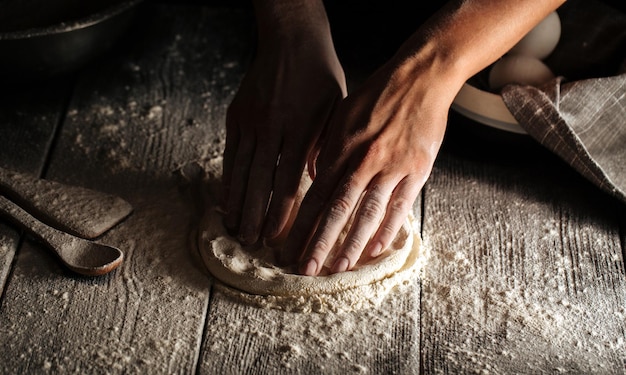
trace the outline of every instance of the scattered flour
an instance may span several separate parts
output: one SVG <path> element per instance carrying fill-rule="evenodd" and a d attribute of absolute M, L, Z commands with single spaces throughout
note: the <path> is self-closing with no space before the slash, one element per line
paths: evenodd
<path fill-rule="evenodd" d="M 419 320 L 419 278 L 415 277 L 398 286 L 377 305 L 367 309 L 336 312 L 324 314 L 295 312 L 273 309 L 260 309 L 241 302 L 238 296 L 234 298 L 223 288 L 213 288 L 212 308 L 206 325 L 213 328 L 207 332 L 208 345 L 203 356 L 203 363 L 209 373 L 228 373 L 236 369 L 238 373 L 303 374 L 319 373 L 364 374 L 389 373 L 406 374 L 419 374 Z M 220 362 L 213 361 L 215 357 L 223 358 Z"/>
<path fill-rule="evenodd" d="M 624 314 L 626 307 L 626 295 L 616 300 L 602 285 L 602 277 L 594 257 L 612 258 L 606 244 L 592 251 L 596 239 L 591 237 L 579 246 L 590 250 L 578 252 L 576 258 L 561 249 L 559 230 L 563 224 L 558 219 L 535 222 L 529 208 L 516 207 L 520 212 L 521 222 L 530 221 L 527 227 L 543 229 L 528 231 L 525 237 L 513 237 L 508 234 L 507 222 L 494 229 L 502 231 L 502 243 L 511 245 L 496 251 L 491 248 L 503 244 L 474 242 L 467 236 L 451 241 L 446 234 L 430 233 L 424 237 L 436 249 L 423 273 L 421 302 L 423 345 L 427 360 L 423 369 L 425 373 L 434 372 L 443 362 L 455 372 L 476 372 L 502 374 L 513 373 L 560 373 L 593 374 L 623 373 L 626 350 L 624 343 Z M 459 232 L 464 233 L 473 230 L 462 225 L 480 226 L 474 217 L 459 223 Z M 623 290 L 622 280 L 611 281 L 610 287 Z M 490 212 L 482 212 L 477 208 L 476 216 L 489 218 Z M 427 220 L 436 220 L 436 214 Z"/>

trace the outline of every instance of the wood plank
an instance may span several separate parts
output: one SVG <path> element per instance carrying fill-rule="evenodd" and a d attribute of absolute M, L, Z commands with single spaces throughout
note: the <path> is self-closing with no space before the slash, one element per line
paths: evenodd
<path fill-rule="evenodd" d="M 212 290 L 211 301 L 204 334 L 198 374 L 282 374 L 349 373 L 416 374 L 420 372 L 419 344 L 420 340 L 419 302 L 420 290 L 419 280 L 414 280 L 404 291 L 391 294 L 379 307 L 345 313 L 308 313 L 288 312 L 254 306 L 225 294 L 219 287 Z M 371 66 L 352 64 L 347 67 L 346 73 L 350 89 L 358 86 L 371 70 Z M 419 223 L 416 227 L 421 230 L 422 199 L 418 198 L 412 209 Z"/>
<path fill-rule="evenodd" d="M 621 226 L 620 224 L 621 239 L 622 255 L 624 262 L 624 268 L 626 268 L 626 210 L 620 210 L 621 215 L 620 216 L 620 220 Z"/>
<path fill-rule="evenodd" d="M 223 292 L 223 286 L 213 289 L 202 347 L 199 368 L 200 374 L 248 374 L 259 373 L 276 374 L 343 373 L 418 374 L 420 370 L 420 284 L 418 278 L 388 295 L 380 305 L 349 312 L 289 312 L 267 307 L 259 307 Z M 418 199 L 413 210 L 419 223 L 422 201 Z"/>
<path fill-rule="evenodd" d="M 194 204 L 182 193 L 176 171 L 189 162 L 218 155 L 224 141 L 223 124 L 224 111 L 242 74 L 242 37 L 247 27 L 245 16 L 237 10 L 147 4 L 124 44 L 100 63 L 85 71 L 76 89 L 47 176 L 59 181 L 120 195 L 132 203 L 136 211 L 129 219 L 102 237 L 100 241 L 119 246 L 127 257 L 119 270 L 100 278 L 75 277 L 60 267 L 54 259 L 36 245 L 30 244 L 20 252 L 0 310 L 0 336 L 8 338 L 0 343 L 0 373 L 76 372 L 81 373 L 194 373 L 209 296 L 209 281 L 192 260 L 187 239 L 193 222 Z"/>
<path fill-rule="evenodd" d="M 419 279 L 414 281 L 402 290 L 389 294 L 380 306 L 352 312 L 336 313 L 314 313 L 286 312 L 275 309 L 257 307 L 233 298 L 219 290 L 213 292 L 200 361 L 199 374 L 310 374 L 331 373 L 418 374 L 420 369 L 419 346 L 420 342 L 419 301 L 420 292 Z"/>
<path fill-rule="evenodd" d="M 0 373 L 80 372 L 195 373 L 198 358 L 200 373 L 315 372 L 326 371 L 392 373 L 478 372 L 523 373 L 568 371 L 582 373 L 619 373 L 623 368 L 625 303 L 624 230 L 620 239 L 618 215 L 624 215 L 623 207 L 604 197 L 552 159 L 523 162 L 508 158 L 484 158 L 444 151 L 426 189 L 423 233 L 433 252 L 422 290 L 417 284 L 396 299 L 386 300 L 382 308 L 351 314 L 308 316 L 242 305 L 217 292 L 212 297 L 208 319 L 204 322 L 209 296 L 209 284 L 188 253 L 187 234 L 194 217 L 194 202 L 179 192 L 180 184 L 172 173 L 193 160 L 217 157 L 223 146 L 223 114 L 240 76 L 248 49 L 240 28 L 247 18 L 240 12 L 160 6 L 149 8 L 142 21 L 115 56 L 86 72 L 78 87 L 49 169 L 49 178 L 118 194 L 132 202 L 136 210 L 132 217 L 101 239 L 124 248 L 127 258 L 122 268 L 109 276 L 96 279 L 72 277 L 38 246 L 28 243 L 20 253 L 0 309 L 0 336 L 11 339 L 0 342 Z M 413 313 L 420 310 L 419 293 L 423 293 L 422 318 Z"/>
<path fill-rule="evenodd" d="M 491 145 L 467 137 L 448 146 L 439 159 L 425 191 L 423 234 L 432 254 L 425 272 L 422 293 L 422 361 L 424 373 L 461 373 L 476 372 L 499 373 L 620 373 L 624 371 L 626 331 L 626 278 L 617 216 L 625 208 L 598 191 L 551 155 L 537 148 L 503 147 L 498 151 L 490 152 Z"/>
<path fill-rule="evenodd" d="M 621 239 L 620 243 L 621 247 L 622 265 L 622 270 L 626 270 L 626 210 L 623 203 L 621 209 L 618 208 L 620 225 L 619 227 Z M 625 295 L 622 302 L 622 306 L 626 311 L 626 295 Z M 623 359 L 624 370 L 626 373 L 626 359 Z M 624 314 L 623 319 L 626 320 L 626 314 Z M 623 271 L 624 274 L 626 274 L 626 271 Z"/>
<path fill-rule="evenodd" d="M 33 83 L 20 87 L 6 87 L 0 94 L 0 144 L 0 167 L 9 168 L 21 172 L 33 174 L 38 176 L 42 173 L 45 159 L 51 147 L 53 136 L 69 96 L 71 83 L 64 79 L 57 79 L 47 82 Z"/>
<path fill-rule="evenodd" d="M 20 87 L 6 87 L 0 95 L 0 157 L 0 167 L 40 176 L 44 167 L 60 118 L 69 95 L 69 85 L 59 80 L 54 80 L 50 82 L 34 83 Z M 0 225 L 0 295 L 1 295 L 18 248 L 20 237 L 18 232 L 4 225 Z"/>

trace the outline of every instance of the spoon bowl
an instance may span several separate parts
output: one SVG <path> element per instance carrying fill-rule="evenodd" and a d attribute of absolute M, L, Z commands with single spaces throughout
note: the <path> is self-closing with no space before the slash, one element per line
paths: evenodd
<path fill-rule="evenodd" d="M 19 206 L 3 196 L 0 196 L 0 216 L 4 217 L 28 232 L 39 240 L 54 252 L 65 266 L 76 273 L 87 276 L 98 276 L 106 274 L 118 267 L 123 262 L 123 252 L 115 247 L 86 240 L 58 230 L 41 222 Z"/>
<path fill-rule="evenodd" d="M 123 254 L 121 250 L 115 247 L 78 238 L 78 240 L 69 246 L 64 246 L 59 250 L 62 254 L 58 254 L 66 266 L 73 271 L 80 274 L 90 276 L 98 276 L 106 274 L 118 267 L 123 262 Z"/>

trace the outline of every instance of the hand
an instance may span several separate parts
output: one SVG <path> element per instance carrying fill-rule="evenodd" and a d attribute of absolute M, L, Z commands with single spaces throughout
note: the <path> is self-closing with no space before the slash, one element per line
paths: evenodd
<path fill-rule="evenodd" d="M 223 166 L 223 205 L 227 213 L 224 223 L 229 230 L 238 234 L 240 241 L 246 244 L 252 244 L 262 237 L 270 239 L 279 236 L 287 223 L 307 157 L 314 147 L 335 107 L 346 95 L 345 77 L 334 50 L 324 12 L 302 14 L 306 21 L 285 17 L 276 24 L 263 28 L 264 22 L 260 21 L 260 36 L 258 52 L 237 93 L 227 112 L 227 135 Z M 280 3 L 260 2 L 259 8 Z M 315 13 L 322 19 L 314 20 Z"/>
<path fill-rule="evenodd" d="M 392 71 L 382 69 L 353 94 L 349 95 L 337 109 L 329 125 L 328 137 L 317 159 L 315 179 L 303 202 L 285 247 L 285 256 L 300 259 L 300 273 L 307 275 L 318 275 L 327 262 L 332 274 L 352 269 L 363 253 L 366 257 L 376 257 L 389 246 L 412 208 L 413 203 L 429 175 L 444 134 L 448 110 L 458 87 L 443 85 L 441 79 L 435 78 L 426 71 L 412 79 L 408 79 L 401 69 Z M 354 213 L 354 223 L 334 259 L 327 258 L 342 230 Z"/>
<path fill-rule="evenodd" d="M 443 137 L 449 108 L 463 82 L 500 57 L 537 23 L 565 0 L 533 0 L 511 4 L 507 2 L 491 0 L 449 1 L 410 37 L 388 63 L 384 66 L 357 91 L 342 102 L 331 120 L 328 135 L 317 160 L 317 175 L 302 204 L 286 243 L 284 254 L 291 261 L 299 260 L 301 274 L 317 275 L 326 263 L 334 273 L 351 270 L 364 252 L 368 256 L 377 256 L 392 241 L 429 174 Z M 340 233 L 353 214 L 355 221 L 333 260 L 326 260 Z"/>

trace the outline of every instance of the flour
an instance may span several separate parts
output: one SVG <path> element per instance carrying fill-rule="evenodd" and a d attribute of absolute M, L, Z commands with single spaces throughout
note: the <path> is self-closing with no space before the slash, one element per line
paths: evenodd
<path fill-rule="evenodd" d="M 217 286 L 227 295 L 258 306 L 298 312 L 325 312 L 352 311 L 378 305 L 390 292 L 414 277 L 423 265 L 425 260 L 419 236 L 414 229 L 411 216 L 400 231 L 395 240 L 387 251 L 377 258 L 358 263 L 352 271 L 329 275 L 327 265 L 322 275 L 313 277 L 298 275 L 293 267 L 277 267 L 277 260 L 280 250 L 268 247 L 257 249 L 244 248 L 234 239 L 227 235 L 221 223 L 221 215 L 214 210 L 210 210 L 200 225 L 198 244 L 201 257 L 212 275 L 223 283 Z"/>
<path fill-rule="evenodd" d="M 570 256 L 554 250 L 557 246 L 548 243 L 561 240 L 556 232 L 561 224 L 557 221 L 530 223 L 532 227 L 545 229 L 529 233 L 525 239 L 512 238 L 510 247 L 507 240 L 501 246 L 509 247 L 509 263 L 494 256 L 488 244 L 475 244 L 469 247 L 463 238 L 457 243 L 442 243 L 443 235 L 425 235 L 426 239 L 437 249 L 422 277 L 422 304 L 423 344 L 431 358 L 445 358 L 446 364 L 462 373 L 472 370 L 498 374 L 513 373 L 556 373 L 601 374 L 614 373 L 624 358 L 623 322 L 625 309 L 624 300 L 599 299 L 598 294 L 607 293 L 597 286 L 598 275 L 595 262 L 585 262 L 583 257 L 577 267 L 573 267 Z M 437 364 L 433 362 L 426 362 L 425 373 L 433 372 Z M 523 255 L 525 267 L 510 268 L 513 262 L 521 261 Z M 576 280 L 579 290 L 566 283 L 566 277 Z M 523 240 L 530 250 L 524 253 Z M 522 213 L 526 209 L 516 206 Z M 440 338 L 445 331 L 445 341 Z M 510 224 L 504 222 L 501 229 Z"/>
<path fill-rule="evenodd" d="M 343 311 L 327 313 L 302 313 L 274 309 L 260 309 L 241 302 L 240 296 L 231 299 L 233 288 L 219 287 L 213 289 L 212 306 L 206 325 L 213 328 L 207 331 L 207 346 L 203 358 L 207 373 L 232 373 L 235 368 L 237 373 L 298 374 L 367 374 L 386 373 L 409 374 L 419 373 L 419 278 L 415 277 L 399 285 L 376 306 L 355 311 Z M 217 356 L 222 361 L 214 361 Z"/>
<path fill-rule="evenodd" d="M 277 261 L 281 241 L 272 242 L 271 246 L 244 247 L 236 240 L 228 235 L 222 224 L 222 216 L 216 211 L 221 177 L 222 157 L 210 157 L 181 169 L 180 174 L 185 180 L 202 180 L 206 211 L 198 226 L 198 231 L 193 236 L 199 260 L 204 263 L 215 281 L 214 288 L 230 298 L 247 305 L 293 312 L 349 312 L 376 307 L 390 294 L 397 294 L 419 276 L 428 258 L 428 246 L 423 246 L 415 219 L 411 213 L 388 249 L 375 259 L 361 259 L 351 271 L 330 275 L 330 264 L 323 265 L 320 275 L 315 277 L 298 275 L 295 267 L 279 267 Z M 304 171 L 296 199 L 297 206 L 312 182 Z M 342 242 L 349 225 L 337 242 Z M 332 251 L 327 262 L 333 259 Z"/>

